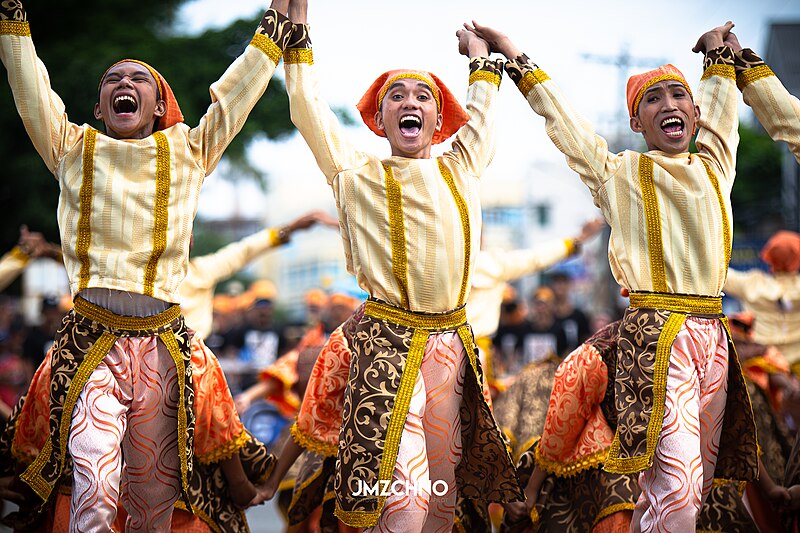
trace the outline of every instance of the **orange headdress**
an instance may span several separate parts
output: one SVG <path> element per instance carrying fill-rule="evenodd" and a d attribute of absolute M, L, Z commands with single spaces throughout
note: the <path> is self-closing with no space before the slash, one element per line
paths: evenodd
<path fill-rule="evenodd" d="M 455 97 L 440 79 L 431 73 L 422 71 L 400 69 L 385 72 L 376 79 L 362 97 L 356 106 L 360 113 L 363 120 L 370 130 L 380 136 L 385 137 L 384 131 L 379 128 L 375 120 L 375 114 L 380 110 L 383 99 L 393 83 L 401 79 L 416 79 L 428 85 L 433 93 L 439 111 L 442 115 L 442 126 L 439 131 L 435 131 L 432 140 L 432 144 L 441 143 L 451 136 L 468 121 L 469 117 Z"/>
<path fill-rule="evenodd" d="M 640 102 L 645 92 L 653 85 L 659 82 L 667 80 L 675 80 L 682 83 L 691 97 L 692 93 L 688 83 L 682 73 L 676 67 L 671 64 L 667 64 L 653 70 L 632 76 L 628 79 L 626 93 L 628 110 L 631 118 L 636 116 Z"/>
<path fill-rule="evenodd" d="M 790 231 L 781 230 L 777 232 L 770 238 L 761 251 L 761 259 L 768 264 L 773 272 L 778 272 L 797 273 L 800 269 L 800 234 Z"/>
<path fill-rule="evenodd" d="M 158 90 L 158 98 L 164 100 L 166 108 L 165 114 L 157 120 L 156 130 L 163 130 L 183 121 L 183 116 L 176 98 L 171 88 L 165 78 L 156 70 L 151 66 L 145 62 L 133 59 L 123 59 L 110 66 L 104 73 L 101 78 L 100 85 L 110 70 L 121 63 L 130 62 L 139 64 L 147 68 L 156 81 Z"/>

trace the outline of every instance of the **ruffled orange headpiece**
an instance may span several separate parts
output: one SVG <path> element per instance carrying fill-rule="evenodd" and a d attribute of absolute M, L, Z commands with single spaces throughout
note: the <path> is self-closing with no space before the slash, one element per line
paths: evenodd
<path fill-rule="evenodd" d="M 761 259 L 768 264 L 773 272 L 784 273 L 797 273 L 800 269 L 800 234 L 790 231 L 781 230 L 777 232 L 770 238 L 761 251 Z"/>
<path fill-rule="evenodd" d="M 667 64 L 653 70 L 632 76 L 628 79 L 626 93 L 628 110 L 631 118 L 636 116 L 640 102 L 646 90 L 656 83 L 667 80 L 675 80 L 682 83 L 691 97 L 692 93 L 688 83 L 682 73 L 676 67 L 671 64 Z"/>
<path fill-rule="evenodd" d="M 158 131 L 166 129 L 178 123 L 183 122 L 184 118 L 174 94 L 166 79 L 156 70 L 151 66 L 145 62 L 133 59 L 123 59 L 111 65 L 104 73 L 101 77 L 100 85 L 110 70 L 121 63 L 130 62 L 136 63 L 146 67 L 157 82 L 158 94 L 158 98 L 163 99 L 166 107 L 166 111 L 164 115 L 160 117 L 156 125 L 156 130 Z"/>
<path fill-rule="evenodd" d="M 374 133 L 382 137 L 386 136 L 384 131 L 378 128 L 374 115 L 380 110 L 382 101 L 391 85 L 399 79 L 417 79 L 428 85 L 431 89 L 442 117 L 442 126 L 439 131 L 435 131 L 432 140 L 432 144 L 441 143 L 451 136 L 468 121 L 469 117 L 455 97 L 440 79 L 431 73 L 422 71 L 400 69 L 385 72 L 376 79 L 362 97 L 356 106 L 360 113 L 363 121 Z"/>

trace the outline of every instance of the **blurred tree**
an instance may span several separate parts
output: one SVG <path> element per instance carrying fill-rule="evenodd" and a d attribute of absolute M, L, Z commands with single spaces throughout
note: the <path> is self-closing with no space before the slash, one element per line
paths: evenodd
<path fill-rule="evenodd" d="M 251 38 L 260 18 L 260 14 L 251 20 L 239 20 L 222 29 L 210 29 L 198 35 L 180 35 L 174 30 L 178 9 L 187 0 L 63 0 L 56 3 L 28 0 L 25 4 L 37 53 L 47 67 L 53 88 L 64 101 L 71 121 L 103 127 L 92 115 L 100 76 L 111 63 L 127 57 L 137 58 L 152 64 L 169 80 L 189 125 L 197 124 L 210 102 L 208 88 L 243 50 Z M 58 184 L 34 150 L 18 116 L 7 82 L 0 84 L 0 156 L 3 168 L 0 172 L 0 207 L 4 213 L 0 236 L 0 252 L 10 249 L 18 238 L 20 224 L 28 224 L 32 230 L 43 232 L 49 240 L 58 241 L 56 214 L 58 199 Z M 227 172 L 228 176 L 256 177 L 263 185 L 264 177 L 247 162 L 245 147 L 250 140 L 260 136 L 277 138 L 293 131 L 289 116 L 288 101 L 282 81 L 275 78 L 226 153 L 229 162 L 242 172 Z"/>

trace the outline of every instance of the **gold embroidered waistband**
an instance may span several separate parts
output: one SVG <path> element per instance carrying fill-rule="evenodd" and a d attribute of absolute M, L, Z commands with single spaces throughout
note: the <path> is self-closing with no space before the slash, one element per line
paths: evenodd
<path fill-rule="evenodd" d="M 74 304 L 74 308 L 75 312 L 85 317 L 98 322 L 109 327 L 133 331 L 153 330 L 167 326 L 181 316 L 180 305 L 173 305 L 164 311 L 155 315 L 144 317 L 118 315 L 104 308 L 91 303 L 82 298 L 76 297 Z"/>
<path fill-rule="evenodd" d="M 679 294 L 630 292 L 630 307 L 635 308 L 645 308 L 663 310 L 691 314 L 722 314 L 722 297 Z"/>
<path fill-rule="evenodd" d="M 442 329 L 453 329 L 466 324 L 466 311 L 463 305 L 451 311 L 433 314 L 415 312 L 373 300 L 368 300 L 365 305 L 364 314 L 377 319 L 386 320 L 393 323 L 409 327 L 431 330 Z"/>

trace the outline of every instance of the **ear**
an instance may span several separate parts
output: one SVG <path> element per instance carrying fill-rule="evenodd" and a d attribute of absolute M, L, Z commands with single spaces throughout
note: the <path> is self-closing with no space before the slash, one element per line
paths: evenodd
<path fill-rule="evenodd" d="M 441 113 L 437 113 L 436 131 L 441 131 L 443 123 L 443 117 Z"/>
<path fill-rule="evenodd" d="M 158 117 L 159 118 L 163 116 L 166 112 L 166 104 L 164 100 L 158 100 L 154 111 L 154 116 Z"/>
<path fill-rule="evenodd" d="M 694 125 L 693 129 L 692 134 L 693 135 L 697 133 L 699 118 L 700 120 L 701 113 L 700 109 L 698 105 L 694 105 Z"/>
<path fill-rule="evenodd" d="M 94 109 L 94 115 L 95 119 L 99 120 L 103 120 L 102 114 L 99 102 L 95 104 Z"/>
<path fill-rule="evenodd" d="M 382 116 L 382 112 L 378 110 L 375 114 L 375 121 L 376 125 L 380 130 L 384 130 L 384 122 Z"/>
<path fill-rule="evenodd" d="M 643 132 L 643 128 L 638 116 L 635 116 L 630 118 L 630 126 L 631 130 L 637 133 L 641 133 Z"/>

